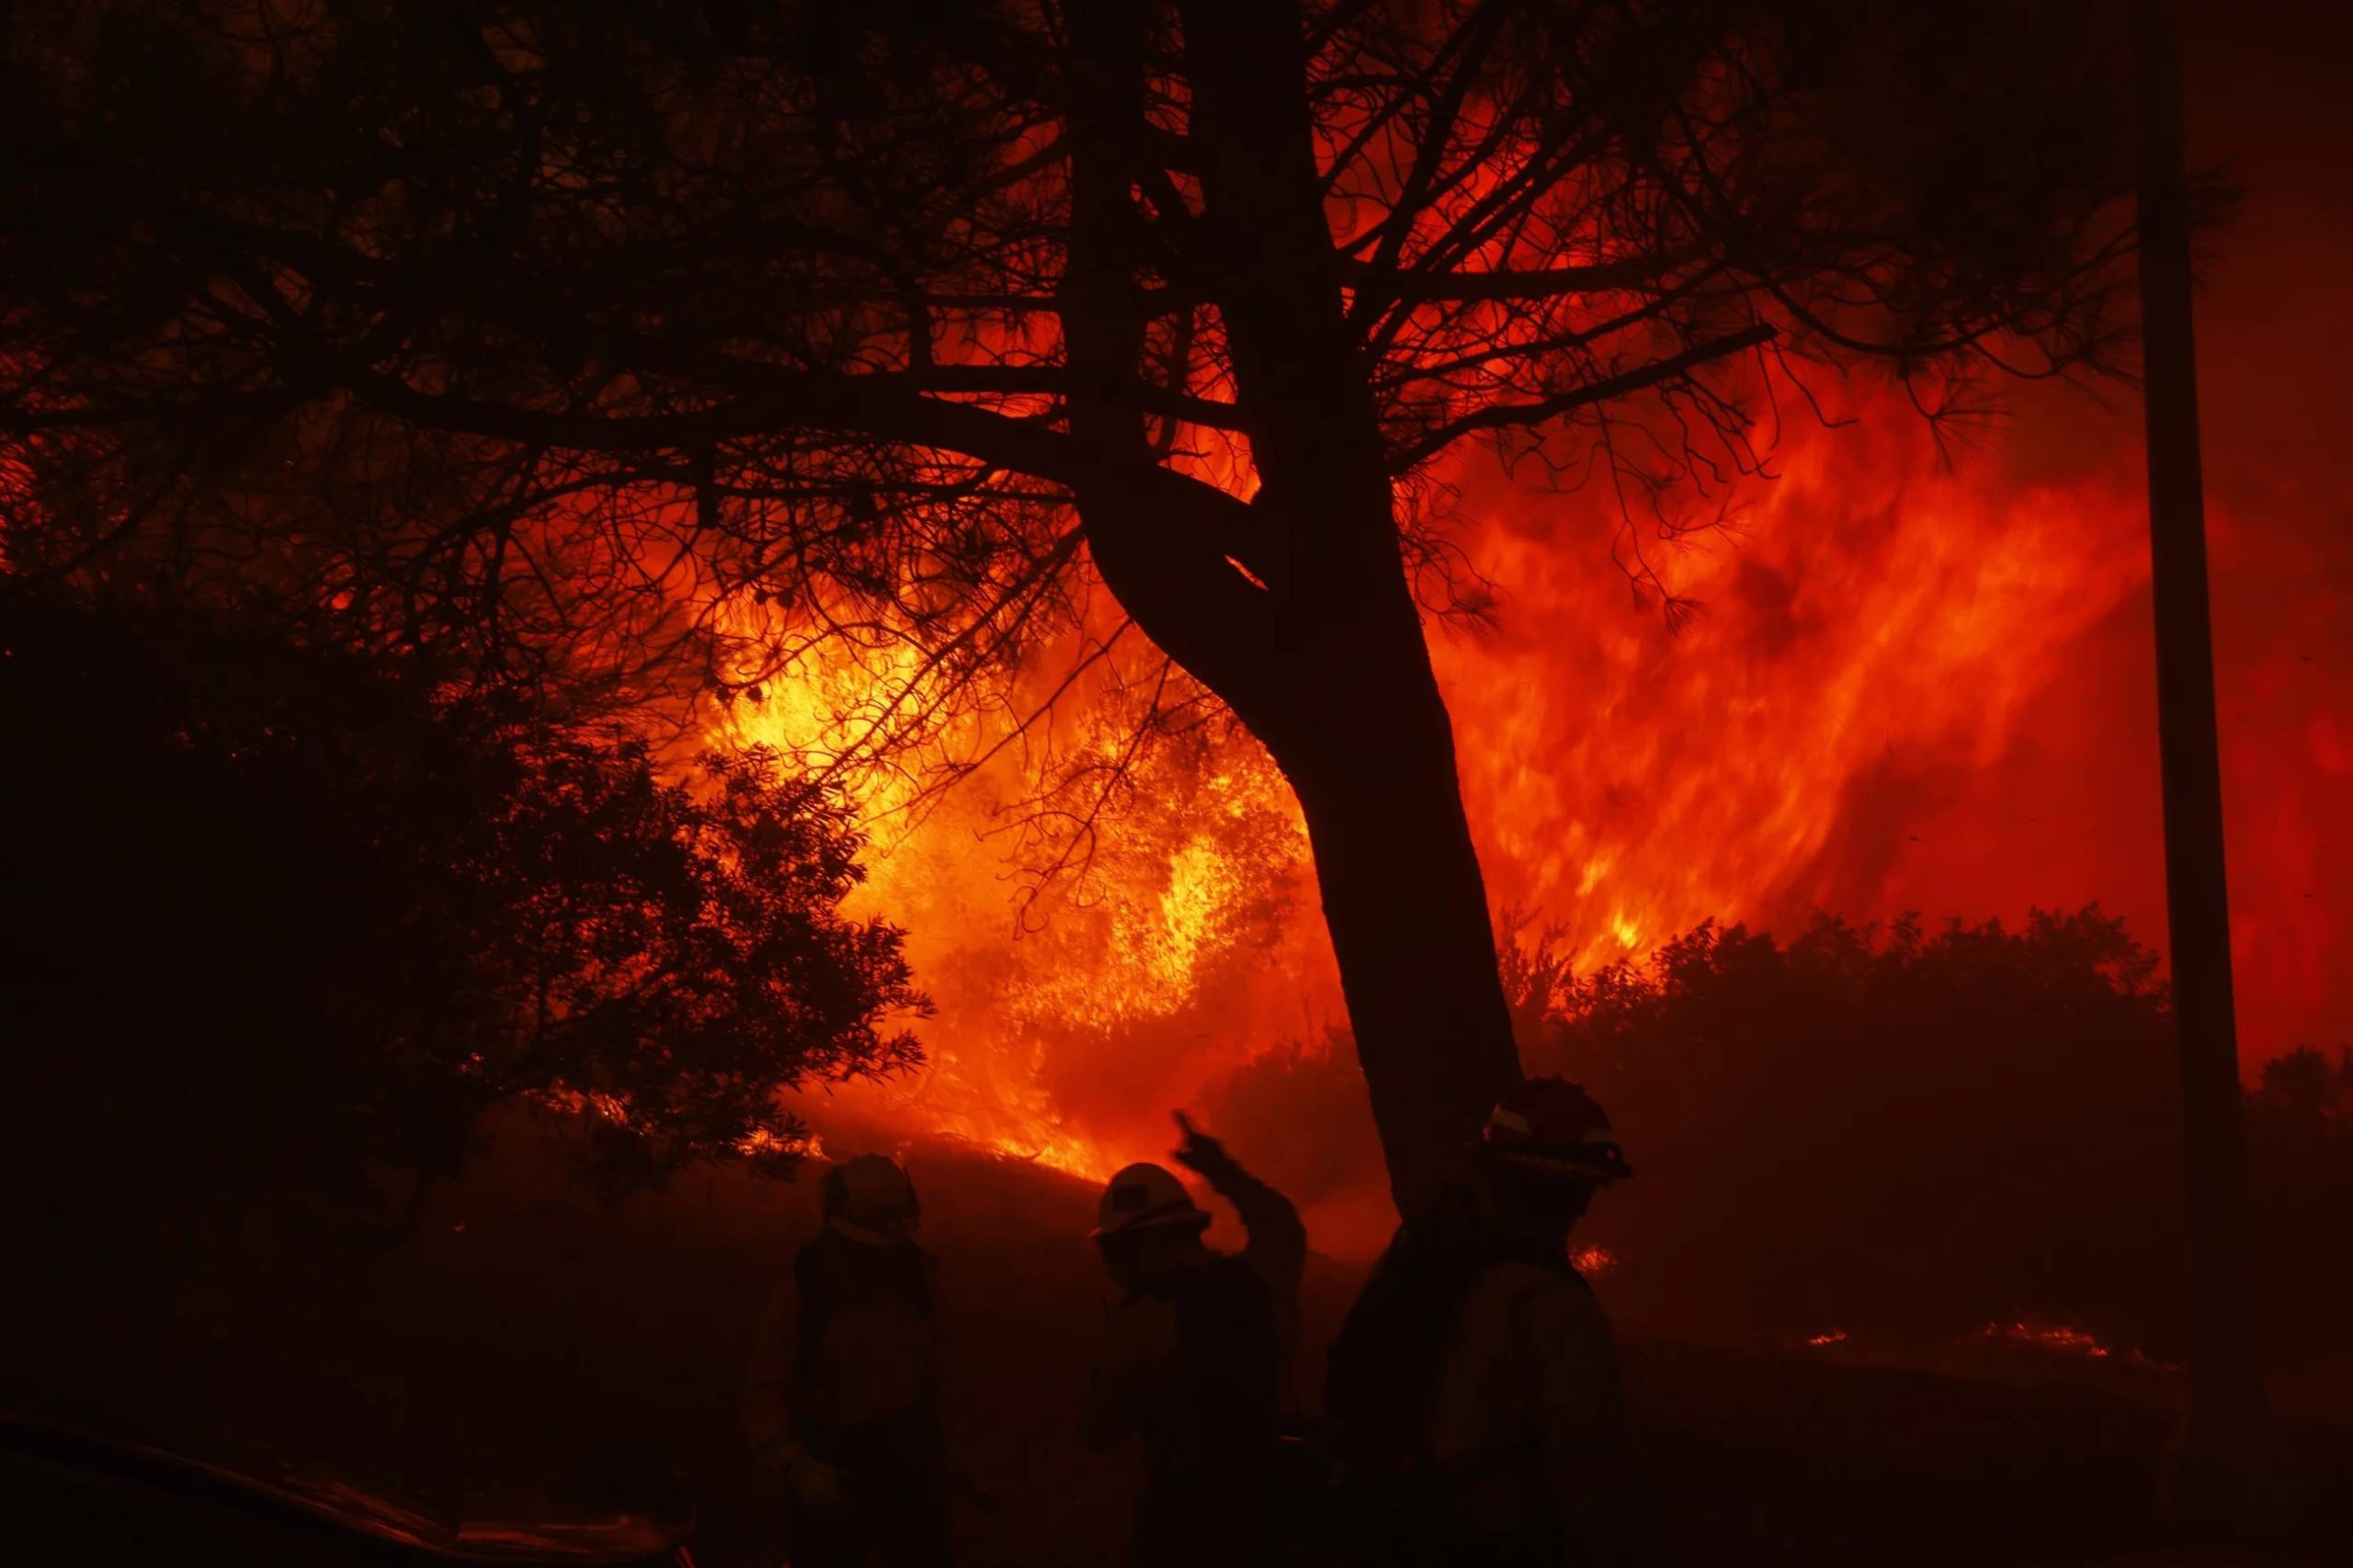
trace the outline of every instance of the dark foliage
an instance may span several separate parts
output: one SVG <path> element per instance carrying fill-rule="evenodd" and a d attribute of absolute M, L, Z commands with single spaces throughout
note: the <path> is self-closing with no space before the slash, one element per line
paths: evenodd
<path fill-rule="evenodd" d="M 2034 914 L 2023 930 L 1953 925 L 1931 937 L 1909 920 L 1882 932 L 1823 917 L 1788 945 L 1742 928 L 1704 926 L 1665 947 L 1647 969 L 1620 964 L 1583 978 L 1548 972 L 1540 954 L 1527 978 L 1548 1000 L 1530 1056 L 1590 1082 L 1621 1127 L 1643 1176 L 1609 1198 L 1609 1229 L 1669 1314 L 1729 1293 L 1756 1329 L 1786 1335 L 1868 1326 L 1957 1332 L 2024 1309 L 2120 1315 L 2169 1340 L 2185 1290 L 2177 1115 L 2165 996 L 2151 957 L 2113 920 L 2090 908 L 2070 915 Z"/>
<path fill-rule="evenodd" d="M 2306 1048 L 2270 1062 L 2246 1104 L 2256 1256 L 2268 1330 L 2273 1341 L 2291 1349 L 2310 1343 L 2343 1349 L 2353 1317 L 2353 1051 L 2340 1050 L 2333 1062 L 2319 1050 Z"/>
<path fill-rule="evenodd" d="M 551 730 L 488 696 L 449 705 L 411 673 L 329 650 L 269 642 L 178 616 L 0 595 L 0 712 L 17 746 L 6 764 L 0 963 L 11 1018 L 4 1079 L 6 1183 L 18 1245 L 114 1277 L 142 1252 L 166 1278 L 252 1240 L 279 1261 L 396 1229 L 414 1195 L 462 1166 L 485 1108 L 526 1097 L 582 1112 L 584 1173 L 610 1192 L 654 1186 L 688 1164 L 744 1154 L 788 1174 L 803 1133 L 771 1108 L 779 1086 L 895 1070 L 917 1059 L 914 1041 L 888 1020 L 920 1008 L 893 927 L 843 916 L 858 840 L 839 805 L 788 778 L 766 754 L 709 758 L 691 783 L 665 782 L 644 745 Z"/>

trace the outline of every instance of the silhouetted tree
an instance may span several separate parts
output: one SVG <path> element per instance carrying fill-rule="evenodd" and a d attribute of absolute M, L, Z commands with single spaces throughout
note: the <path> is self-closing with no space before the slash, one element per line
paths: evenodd
<path fill-rule="evenodd" d="M 109 1281 L 153 1263 L 168 1278 L 264 1216 L 281 1247 L 340 1249 L 403 1223 L 428 1180 L 458 1172 L 491 1106 L 532 1099 L 584 1112 L 585 1175 L 613 1193 L 654 1185 L 688 1163 L 743 1157 L 786 1175 L 806 1138 L 772 1103 L 779 1087 L 892 1071 L 917 1059 L 892 1017 L 921 1010 L 893 927 L 841 915 L 859 842 L 839 804 L 757 752 L 715 757 L 686 782 L 662 782 L 642 742 L 609 743 L 517 717 L 491 691 L 452 703 L 430 680 L 343 652 L 288 645 L 182 614 L 123 608 L 99 614 L 52 595 L 0 594 L 0 723 L 43 744 L 13 748 L 0 779 L 0 993 L 8 999 L 0 1144 L 17 1261 L 77 1259 L 64 1278 Z"/>
<path fill-rule="evenodd" d="M 90 497 L 10 533 L 12 568 L 234 578 L 259 562 L 321 597 L 349 592 L 349 633 L 400 645 L 454 641 L 484 664 L 642 690 L 663 670 L 740 680 L 747 605 L 782 658 L 813 640 L 914 646 L 920 690 L 877 705 L 877 746 L 949 709 L 935 690 L 1011 662 L 1063 625 L 1097 625 L 1086 658 L 1136 627 L 1263 740 L 1302 800 L 1370 1098 L 1401 1201 L 1427 1193 L 1518 1065 L 1422 615 L 1478 603 L 1447 541 L 1449 454 L 1476 439 L 1571 484 L 1595 478 L 1622 498 L 1621 562 L 1652 588 L 1640 537 L 1763 462 L 1771 406 L 1805 402 L 1802 366 L 1875 361 L 1936 415 L 1968 413 L 1976 373 L 2096 365 L 2111 336 L 2103 267 L 2127 239 L 2103 214 L 2123 188 L 2103 6 L 1609 0 L 1200 0 L 414 6 L 378 0 L 35 0 L 9 12 L 0 262 L 0 422 L 19 490 Z M 1086 612 L 1098 581 L 1122 618 L 1106 632 Z"/>

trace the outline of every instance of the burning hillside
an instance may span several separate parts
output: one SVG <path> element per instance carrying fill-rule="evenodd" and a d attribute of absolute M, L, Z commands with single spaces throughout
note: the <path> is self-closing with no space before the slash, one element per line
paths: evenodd
<path fill-rule="evenodd" d="M 1940 451 L 1898 395 L 1848 385 L 1852 426 L 1787 419 L 1770 460 L 1778 479 L 1735 486 L 1722 525 L 1674 542 L 1623 535 L 1618 498 L 1591 489 L 1562 493 L 1480 456 L 1454 471 L 1462 554 L 1501 596 L 1492 626 L 1444 621 L 1431 634 L 1493 905 L 1520 911 L 1582 970 L 1649 949 L 1707 917 L 1794 929 L 1816 908 L 1860 919 L 2004 916 L 2098 901 L 2154 946 L 2165 936 L 2137 400 L 2036 387 L 1957 450 Z M 868 903 L 910 926 L 918 970 L 940 1005 L 921 1080 L 846 1091 L 843 1105 L 1094 1175 L 1160 1144 L 1163 1113 L 1281 1043 L 1314 1053 L 1346 1020 L 1296 805 L 1263 752 L 1245 736 L 1205 724 L 1144 757 L 1145 786 L 1107 790 L 1108 813 L 1083 830 L 1026 804 L 1035 744 L 976 717 L 961 749 L 992 761 L 962 788 L 911 814 L 912 781 L 893 780 L 878 795 Z M 2352 869 L 2331 801 L 2353 781 L 2353 667 L 2341 620 L 2353 581 L 2345 525 L 2353 477 L 2324 407 L 2347 324 L 2296 306 L 2319 295 L 2313 225 L 2340 232 L 2353 203 L 2341 162 L 2311 153 L 2312 115 L 2255 89 L 2244 59 L 2192 90 L 2200 143 L 2237 153 L 2250 189 L 2200 305 L 2242 1051 L 2256 1062 L 2305 1042 L 2334 1044 L 2352 994 L 2341 958 Z M 1098 666 L 1057 712 L 1051 745 L 1098 748 L 1112 767 L 1133 696 Z M 819 710 L 788 690 L 729 716 L 734 736 L 806 744 L 826 730 Z M 1617 563 L 1631 547 L 1700 612 L 1675 633 Z M 1086 871 L 1032 900 L 1040 825 L 1087 850 Z M 1131 631 L 1119 649 L 1131 679 L 1154 667 Z"/>
<path fill-rule="evenodd" d="M 1494 628 L 1441 622 L 1432 638 L 1454 712 L 1465 792 L 1495 906 L 1526 912 L 1581 971 L 1650 949 L 1708 917 L 1790 929 L 1815 907 L 1869 919 L 1912 909 L 1980 918 L 2104 898 L 2150 940 L 2163 932 L 2145 643 L 2145 550 L 2128 443 L 2110 439 L 2109 465 L 2076 463 L 2042 473 L 2003 446 L 1951 466 L 1903 408 L 1879 407 L 1861 426 L 1793 432 L 1731 522 L 1675 545 L 1661 573 L 1701 608 L 1676 633 L 1609 562 L 1615 512 L 1597 497 L 1538 492 L 1489 467 L 1461 476 L 1465 554 L 1504 594 Z M 956 1135 L 1090 1176 L 1158 1147 L 1165 1114 L 1281 1041 L 1318 1048 L 1345 1021 L 1296 805 L 1263 751 L 1230 727 L 1204 724 L 1149 751 L 1092 832 L 1085 865 L 1038 891 L 1036 815 L 1019 748 L 1000 749 L 974 778 L 935 799 L 899 775 L 870 799 L 877 829 L 865 902 L 909 926 L 918 971 L 940 1006 L 921 1079 L 845 1090 L 835 1113 Z M 2293 846 L 2313 830 L 2311 790 L 2347 761 L 2324 716 L 2300 738 L 2245 722 L 2231 737 L 2239 838 L 2241 960 L 2248 968 L 2249 1053 L 2269 1055 L 2315 1028 L 2330 997 L 2327 913 L 2299 886 Z M 809 747 L 858 696 L 836 677 L 832 696 L 789 685 L 728 716 L 734 737 Z M 1092 707 L 1056 711 L 1068 745 L 1117 747 L 1123 695 L 1098 679 Z M 2257 692 L 2294 676 L 2269 645 L 2236 682 Z M 975 716 L 966 750 L 987 753 L 1010 721 Z M 2225 513 L 2225 582 L 2247 531 Z M 2345 677 L 2301 657 L 2304 680 Z"/>

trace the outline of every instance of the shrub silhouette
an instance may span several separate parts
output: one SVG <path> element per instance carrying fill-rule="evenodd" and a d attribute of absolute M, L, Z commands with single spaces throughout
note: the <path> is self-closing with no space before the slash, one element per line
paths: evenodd
<path fill-rule="evenodd" d="M 452 703 L 421 673 L 150 609 L 0 596 L 0 708 L 19 744 L 7 761 L 0 964 L 12 1021 L 0 1092 L 14 1246 L 78 1279 L 160 1285 L 221 1261 L 255 1234 L 275 1266 L 394 1234 L 429 1181 L 459 1172 L 491 1106 L 528 1098 L 586 1108 L 582 1170 L 610 1193 L 657 1184 L 681 1166 L 744 1153 L 782 1175 L 802 1139 L 771 1107 L 779 1085 L 897 1069 L 917 1055 L 894 1017 L 921 1009 L 894 927 L 842 915 L 858 842 L 840 804 L 786 776 L 772 754 L 707 758 L 690 782 L 665 782 L 646 745 L 565 730 L 491 692 Z"/>
<path fill-rule="evenodd" d="M 1584 1080 L 1608 1108 L 1639 1175 L 1598 1203 L 1582 1233 L 1620 1260 L 1608 1284 L 1613 1312 L 1651 1332 L 1793 1340 L 1836 1328 L 1948 1342 L 1997 1319 L 2044 1318 L 2169 1361 L 2186 1353 L 2187 1249 L 2174 1053 L 2165 984 L 2121 920 L 2093 908 L 2031 914 L 2023 926 L 1954 922 L 1932 933 L 1909 917 L 1881 928 L 1821 915 L 1791 939 L 1706 922 L 1641 960 L 1574 974 L 1548 936 L 1507 917 L 1503 970 L 1528 1070 Z M 2343 1347 L 2353 1256 L 2353 1054 L 2302 1051 L 2269 1062 L 2246 1098 L 2267 1326 L 2274 1349 L 2290 1359 Z M 1374 1174 L 1344 1036 L 1267 1052 L 1211 1094 L 1222 1124 L 1260 1108 L 1295 1140 L 1267 1174 L 1311 1196 Z"/>
<path fill-rule="evenodd" d="M 1881 930 L 1821 916 L 1786 946 L 1766 935 L 1706 924 L 1668 944 L 1647 967 L 1621 963 L 1587 977 L 1562 976 L 1543 1006 L 1530 1060 L 1587 1080 L 1610 1108 L 1643 1176 L 1611 1197 L 1608 1228 L 1623 1234 L 1628 1279 L 1670 1322 L 1725 1296 L 1741 1303 L 1745 1327 L 1779 1335 L 1865 1325 L 1949 1334 L 2029 1309 L 2088 1316 L 2108 1331 L 2174 1339 L 2172 1270 L 2184 1244 L 2171 1055 L 2155 963 L 2116 920 L 2092 908 L 2068 915 L 2032 914 L 2023 930 L 1955 923 L 1932 936 L 1910 919 Z"/>

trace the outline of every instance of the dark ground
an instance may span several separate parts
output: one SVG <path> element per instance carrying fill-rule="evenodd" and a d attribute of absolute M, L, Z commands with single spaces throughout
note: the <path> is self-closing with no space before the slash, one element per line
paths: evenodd
<path fill-rule="evenodd" d="M 511 1150 L 493 1174 L 446 1202 L 416 1243 L 340 1289 L 176 1351 L 158 1344 L 92 1357 L 19 1342 L 29 1365 L 149 1403 L 202 1411 L 315 1456 L 460 1498 L 598 1492 L 665 1460 L 702 1502 L 702 1559 L 725 1563 L 740 1540 L 742 1472 L 733 1437 L 735 1382 L 760 1297 L 814 1221 L 811 1184 L 782 1186 L 735 1174 L 691 1179 L 671 1197 L 610 1212 L 564 1187 L 551 1162 Z M 2037 1367 L 1995 1367 L 2007 1380 L 1829 1363 L 1818 1353 L 1650 1343 L 1628 1335 L 1629 1376 L 1669 1562 L 1688 1563 L 2353 1562 L 2353 1429 L 2300 1426 L 2298 1445 L 2324 1478 L 2321 1515 L 2273 1555 L 2187 1554 L 2155 1525 L 2155 1464 L 2171 1420 L 2145 1396 L 2162 1387 L 2042 1381 Z M 949 1148 L 917 1148 L 906 1155 L 925 1195 L 927 1241 L 943 1257 L 950 1325 L 952 1443 L 973 1481 L 1000 1499 L 994 1515 L 960 1507 L 963 1561 L 972 1564 L 1100 1564 L 1118 1561 L 1133 1460 L 1091 1454 L 1074 1437 L 1076 1394 L 1107 1296 L 1085 1237 L 1092 1191 L 1053 1173 Z M 1306 1289 L 1310 1346 L 1327 1339 L 1362 1270 L 1316 1258 Z"/>

